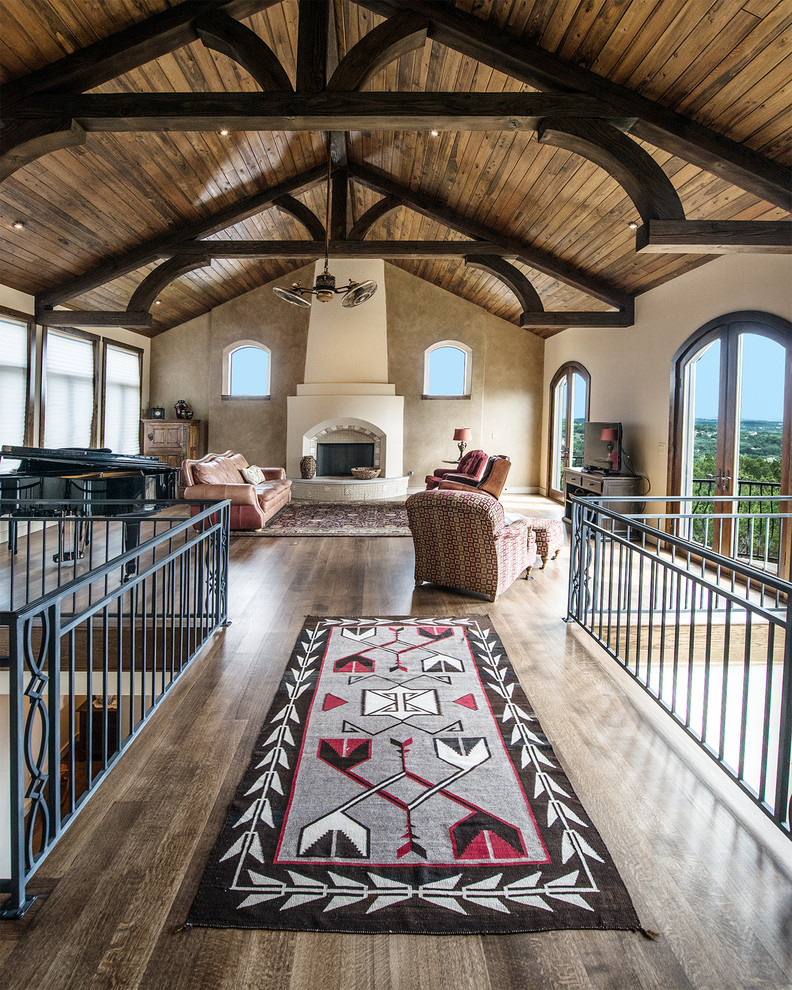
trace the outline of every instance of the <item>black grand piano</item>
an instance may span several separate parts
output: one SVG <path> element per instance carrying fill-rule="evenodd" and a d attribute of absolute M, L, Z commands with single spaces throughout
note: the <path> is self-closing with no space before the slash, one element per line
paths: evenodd
<path fill-rule="evenodd" d="M 0 461 L 20 461 L 16 470 L 0 474 L 0 494 L 2 514 L 47 517 L 106 515 L 130 516 L 124 527 L 124 550 L 132 549 L 139 544 L 140 529 L 139 514 L 158 509 L 157 501 L 175 498 L 178 470 L 153 457 L 116 454 L 107 449 L 59 448 L 39 448 L 4 445 L 0 449 Z M 74 552 L 61 547 L 53 559 L 59 561 L 73 560 Z M 16 553 L 16 526 L 9 525 L 9 551 Z"/>

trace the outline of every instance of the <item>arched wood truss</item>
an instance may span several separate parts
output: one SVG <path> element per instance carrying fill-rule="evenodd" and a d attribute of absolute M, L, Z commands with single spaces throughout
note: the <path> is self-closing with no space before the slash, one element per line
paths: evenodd
<path fill-rule="evenodd" d="M 385 18 L 346 53 L 331 73 L 328 68 L 329 2 L 300 0 L 296 89 L 274 51 L 239 19 L 281 0 L 213 0 L 201 4 L 183 3 L 3 87 L 0 138 L 0 181 L 44 154 L 83 143 L 90 132 L 217 129 L 322 130 L 331 134 L 333 170 L 332 254 L 350 257 L 415 258 L 456 257 L 504 282 L 521 304 L 521 327 L 631 326 L 634 298 L 604 280 L 528 242 L 505 235 L 437 199 L 393 182 L 388 176 L 347 159 L 345 133 L 351 130 L 530 130 L 540 143 L 562 148 L 596 163 L 623 187 L 641 223 L 636 242 L 638 250 L 712 253 L 743 250 L 790 251 L 791 222 L 687 221 L 681 200 L 667 174 L 634 138 L 643 138 L 787 210 L 792 210 L 790 170 L 598 76 L 515 39 L 448 4 L 419 0 L 356 0 Z M 313 211 L 294 196 L 322 182 L 324 169 L 316 168 L 219 212 L 208 221 L 190 224 L 114 258 L 37 296 L 37 315 L 43 324 L 94 325 L 151 326 L 148 309 L 166 284 L 218 258 L 260 257 L 305 258 L 323 254 L 325 227 Z M 195 40 L 239 63 L 257 83 L 262 93 L 83 94 L 126 70 Z M 400 56 L 422 49 L 428 36 L 539 89 L 529 93 L 360 92 L 372 76 Z M 129 299 L 126 313 L 53 312 L 53 308 L 120 275 L 160 261 Z M 372 241 L 364 238 L 378 220 L 401 206 L 425 215 L 468 239 L 408 242 Z M 201 240 L 274 205 L 303 225 L 310 239 L 282 241 Z M 611 312 L 546 312 L 538 292 L 514 261 L 560 281 L 611 307 Z M 358 183 L 381 197 L 347 230 L 346 203 L 350 183 Z"/>

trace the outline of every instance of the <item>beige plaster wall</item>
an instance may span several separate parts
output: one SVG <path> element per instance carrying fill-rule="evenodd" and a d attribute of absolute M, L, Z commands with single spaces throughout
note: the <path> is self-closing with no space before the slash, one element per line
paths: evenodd
<path fill-rule="evenodd" d="M 286 396 L 295 394 L 297 384 L 303 383 L 309 310 L 287 304 L 274 295 L 271 286 L 264 286 L 217 307 L 210 313 L 152 338 L 151 403 L 165 406 L 167 418 L 175 418 L 173 403 L 180 398 L 187 400 L 195 411 L 195 418 L 204 421 L 207 450 L 216 452 L 231 449 L 243 452 L 249 462 L 265 466 L 284 466 L 286 462 Z M 225 346 L 241 339 L 258 341 L 270 348 L 272 365 L 271 399 L 222 399 L 222 357 Z M 307 285 L 313 278 L 313 264 L 277 282 L 286 285 L 300 278 Z"/>
<path fill-rule="evenodd" d="M 625 445 L 632 457 L 636 473 L 649 477 L 652 494 L 665 494 L 667 477 L 671 366 L 674 353 L 689 336 L 712 319 L 737 311 L 759 310 L 792 320 L 792 258 L 786 256 L 725 255 L 637 298 L 635 327 L 619 330 L 569 329 L 546 340 L 543 396 L 548 397 L 550 380 L 561 365 L 572 360 L 582 363 L 591 375 L 591 420 L 622 420 Z M 542 485 L 546 485 L 547 445 L 547 402 L 543 417 Z"/>
<path fill-rule="evenodd" d="M 446 459 L 458 457 L 458 449 L 452 438 L 455 427 L 471 427 L 473 437 L 471 447 L 479 447 L 491 453 L 506 453 L 512 460 L 508 488 L 513 491 L 537 490 L 539 482 L 541 409 L 543 366 L 543 341 L 535 335 L 491 315 L 457 297 L 391 265 L 386 265 L 390 379 L 405 398 L 405 473 L 413 471 L 413 485 L 423 487 L 423 478 Z M 422 400 L 425 349 L 440 340 L 459 340 L 473 350 L 471 399 L 467 400 Z"/>
<path fill-rule="evenodd" d="M 415 485 L 440 462 L 459 453 L 452 439 L 454 427 L 470 426 L 474 444 L 492 452 L 507 453 L 513 461 L 508 487 L 512 490 L 535 490 L 539 484 L 543 340 L 387 263 L 385 269 L 388 329 L 388 379 L 405 399 L 404 472 L 413 471 Z M 266 285 L 221 306 L 210 313 L 152 339 L 151 405 L 163 405 L 170 419 L 174 401 L 184 397 L 207 424 L 209 450 L 239 449 L 254 463 L 280 465 L 286 464 L 286 399 L 304 379 L 309 310 L 284 304 Z M 272 350 L 273 390 L 272 400 L 220 400 L 223 348 L 237 339 L 258 339 Z M 424 348 L 442 339 L 458 339 L 473 349 L 473 386 L 471 400 L 422 400 Z M 314 275 L 312 265 L 279 283 L 301 279 L 306 285 Z"/>

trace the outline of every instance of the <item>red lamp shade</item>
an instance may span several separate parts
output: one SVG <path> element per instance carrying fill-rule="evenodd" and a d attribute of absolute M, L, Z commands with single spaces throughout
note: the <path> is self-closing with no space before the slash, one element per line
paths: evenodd
<path fill-rule="evenodd" d="M 457 428 L 455 430 L 453 439 L 456 441 L 463 441 L 466 443 L 472 441 L 472 432 L 470 428 Z"/>
<path fill-rule="evenodd" d="M 618 442 L 618 430 L 613 428 L 602 428 L 600 439 L 605 442 Z"/>

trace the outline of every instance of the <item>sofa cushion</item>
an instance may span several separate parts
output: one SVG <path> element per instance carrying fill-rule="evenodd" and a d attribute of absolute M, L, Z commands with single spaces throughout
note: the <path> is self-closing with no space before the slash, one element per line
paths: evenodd
<path fill-rule="evenodd" d="M 229 458 L 220 456 L 209 461 L 198 461 L 193 464 L 192 469 L 194 481 L 198 484 L 239 484 L 244 482 L 241 472 Z"/>

